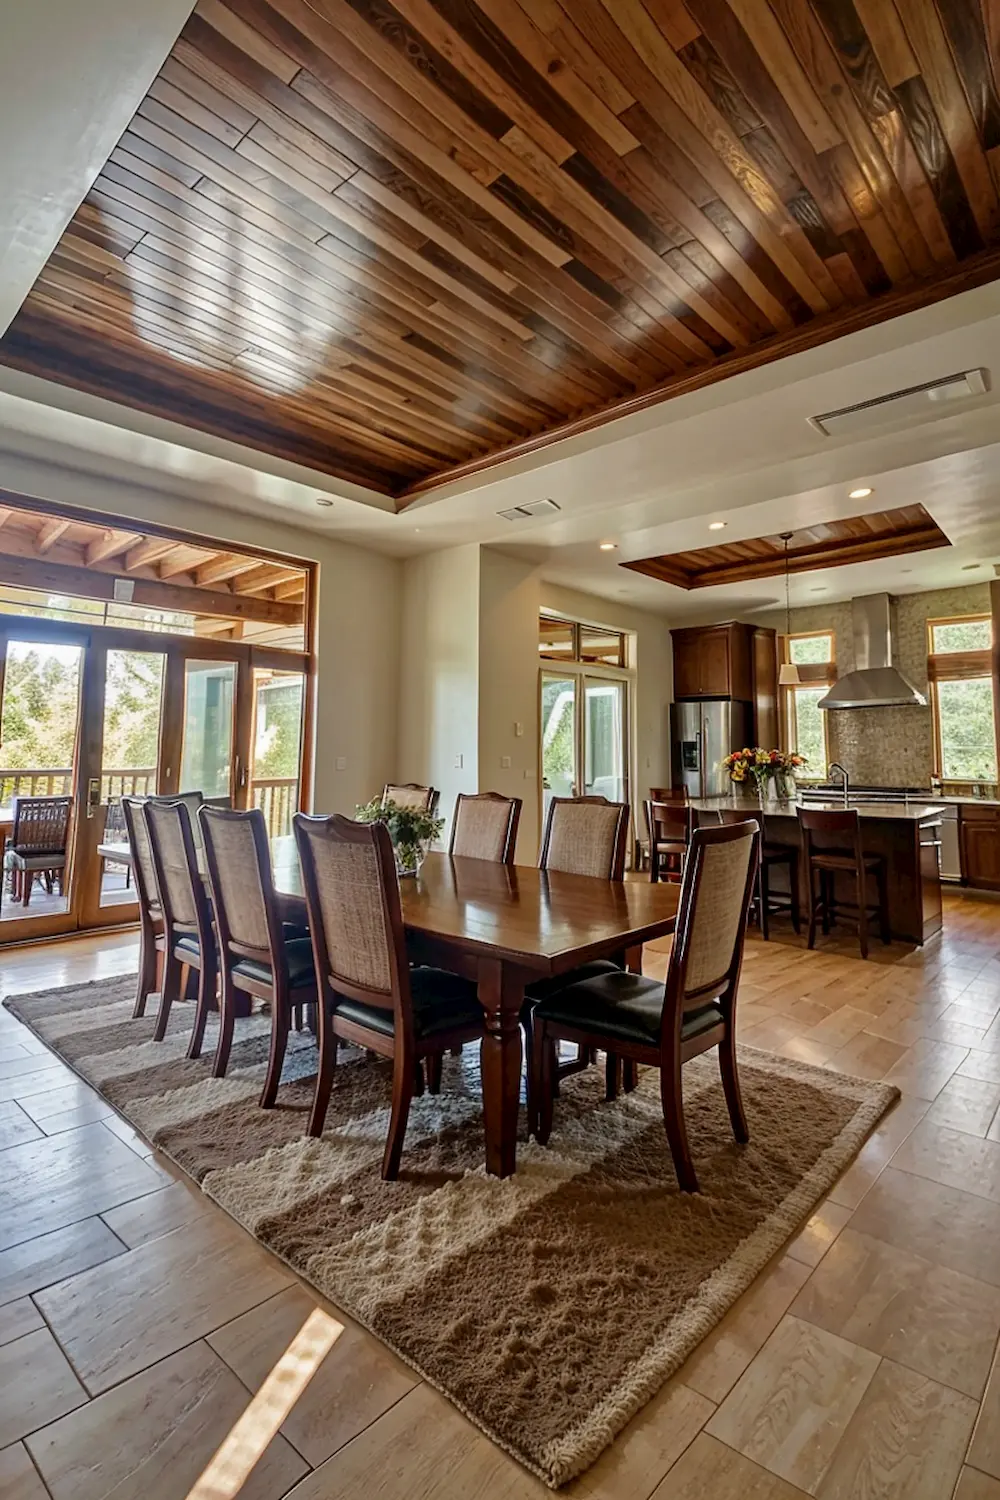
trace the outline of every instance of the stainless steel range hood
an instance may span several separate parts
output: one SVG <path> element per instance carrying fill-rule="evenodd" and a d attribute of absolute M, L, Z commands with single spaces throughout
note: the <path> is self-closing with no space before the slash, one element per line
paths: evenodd
<path fill-rule="evenodd" d="M 926 699 L 899 671 L 892 663 L 891 604 L 889 594 L 877 594 L 854 599 L 852 605 L 855 669 L 841 678 L 819 702 L 820 709 L 851 709 L 904 706 L 926 706 Z"/>

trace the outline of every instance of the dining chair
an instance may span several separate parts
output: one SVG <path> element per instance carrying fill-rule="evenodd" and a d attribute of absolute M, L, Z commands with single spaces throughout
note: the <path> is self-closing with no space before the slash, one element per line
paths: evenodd
<path fill-rule="evenodd" d="M 523 802 L 518 798 L 508 798 L 493 791 L 476 794 L 457 794 L 448 852 L 452 856 L 474 858 L 505 864 L 513 864 L 518 824 Z"/>
<path fill-rule="evenodd" d="M 102 842 L 108 844 L 127 842 L 128 836 L 121 796 L 109 800 L 106 811 Z M 131 889 L 132 877 L 131 861 L 125 860 L 118 860 L 102 855 L 100 865 L 100 885 L 102 889 L 105 874 L 109 868 L 122 871 L 126 890 Z"/>
<path fill-rule="evenodd" d="M 146 798 L 122 797 L 121 804 L 127 837 L 132 853 L 132 867 L 139 912 L 140 942 L 137 993 L 132 1018 L 144 1016 L 148 996 L 158 990 L 163 948 L 163 917 L 149 837 L 142 811 Z"/>
<path fill-rule="evenodd" d="M 405 784 L 385 784 L 381 799 L 383 807 L 390 801 L 398 807 L 416 811 L 425 811 L 434 816 L 436 812 L 441 792 L 433 788 L 414 783 Z"/>
<path fill-rule="evenodd" d="M 801 928 L 799 890 L 799 849 L 794 845 L 766 843 L 761 813 L 731 807 L 718 810 L 721 822 L 733 824 L 748 820 L 754 821 L 760 829 L 762 841 L 753 902 L 762 939 L 768 942 L 770 934 L 770 916 L 776 912 L 790 914 L 795 933 L 799 935 Z M 782 867 L 787 868 L 788 892 L 773 889 L 771 885 L 771 872 Z"/>
<path fill-rule="evenodd" d="M 316 979 L 309 937 L 285 938 L 275 892 L 265 817 L 261 809 L 235 811 L 204 805 L 199 810 L 209 885 L 216 919 L 222 991 L 219 1041 L 212 1075 L 223 1076 L 228 1064 L 240 996 L 265 1000 L 271 1007 L 271 1040 L 268 1064 L 260 1101 L 262 1109 L 274 1107 L 290 1030 L 297 1013 L 316 1002 Z"/>
<path fill-rule="evenodd" d="M 862 844 L 860 819 L 857 808 L 838 810 L 799 807 L 797 811 L 803 859 L 808 889 L 808 926 L 807 947 L 813 949 L 818 917 L 825 936 L 843 908 L 856 914 L 860 949 L 863 960 L 868 958 L 868 916 L 877 915 L 883 944 L 891 941 L 888 907 L 887 865 L 884 856 L 866 853 Z M 853 879 L 856 900 L 850 902 L 837 897 L 836 877 Z M 867 901 L 868 876 L 874 877 L 877 895 L 875 904 Z"/>
<path fill-rule="evenodd" d="M 152 1039 L 159 1042 L 164 1036 L 174 999 L 189 998 L 191 973 L 198 972 L 195 1017 L 187 1053 L 189 1059 L 200 1056 L 209 1009 L 216 1005 L 218 989 L 218 958 L 210 904 L 199 868 L 190 812 L 187 803 L 147 799 L 139 809 L 139 817 L 144 820 L 162 913 L 163 959 L 159 1009 Z"/>
<path fill-rule="evenodd" d="M 73 802 L 72 796 L 42 796 L 38 797 L 15 797 L 13 807 L 13 825 L 5 856 L 5 867 L 11 874 L 13 898 L 28 908 L 35 876 L 42 877 L 48 892 L 52 894 L 55 878 L 59 879 L 62 891 Z"/>
<path fill-rule="evenodd" d="M 736 1141 L 747 1143 L 749 1134 L 742 1103 L 735 1051 L 735 1015 L 748 912 L 756 874 L 760 836 L 755 823 L 743 823 L 695 829 L 683 878 L 675 932 L 665 983 L 622 971 L 601 975 L 562 990 L 535 1007 L 532 1064 L 537 1111 L 536 1139 L 546 1145 L 552 1130 L 556 1047 L 560 1039 L 578 1043 L 582 1048 L 607 1050 L 610 1062 L 615 1057 L 658 1068 L 665 1129 L 681 1191 L 697 1192 L 698 1180 L 690 1150 L 684 1116 L 681 1073 L 684 1062 L 717 1046 L 720 1076 Z"/>
<path fill-rule="evenodd" d="M 318 1018 L 319 1066 L 308 1134 L 321 1136 L 334 1080 L 338 1038 L 353 1042 L 393 1061 L 392 1107 L 381 1176 L 388 1181 L 397 1177 L 411 1101 L 421 1061 L 427 1059 L 430 1092 L 440 1091 L 442 1053 L 483 1036 L 484 1014 L 473 982 L 442 970 L 408 964 L 399 887 L 391 841 L 384 823 L 359 824 L 341 816 L 316 817 L 298 813 L 293 819 L 313 946 L 319 993 Z"/>

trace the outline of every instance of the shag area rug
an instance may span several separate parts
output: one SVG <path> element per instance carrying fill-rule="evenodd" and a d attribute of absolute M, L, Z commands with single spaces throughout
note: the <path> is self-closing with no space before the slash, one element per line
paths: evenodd
<path fill-rule="evenodd" d="M 165 1041 L 152 1042 L 153 1018 L 130 1019 L 134 980 L 121 979 L 6 1000 L 5 1004 L 247 1229 L 331 1301 L 361 1322 L 524 1466 L 556 1488 L 587 1468 L 712 1328 L 841 1174 L 898 1091 L 743 1047 L 739 1064 L 752 1143 L 734 1144 L 713 1053 L 684 1067 L 685 1107 L 702 1193 L 679 1194 L 664 1133 L 656 1072 L 644 1072 L 639 1089 L 615 1103 L 604 1103 L 601 1069 L 576 1075 L 563 1084 L 549 1147 L 521 1140 L 516 1175 L 504 1182 L 485 1175 L 477 1048 L 446 1062 L 442 1094 L 414 1099 L 399 1181 L 385 1184 L 378 1173 L 389 1119 L 390 1068 L 359 1053 L 342 1052 L 323 1138 L 304 1137 L 316 1055 L 308 1034 L 292 1037 L 277 1109 L 263 1112 L 257 1103 L 267 1052 L 270 1017 L 258 1014 L 238 1023 L 227 1078 L 210 1079 L 211 1025 L 202 1060 L 185 1060 L 192 1007 L 175 1004 Z"/>

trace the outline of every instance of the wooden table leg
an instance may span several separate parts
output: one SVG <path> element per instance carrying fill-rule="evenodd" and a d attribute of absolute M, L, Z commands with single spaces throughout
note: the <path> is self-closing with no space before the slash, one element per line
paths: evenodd
<path fill-rule="evenodd" d="M 481 1046 L 481 1063 L 487 1170 L 493 1175 L 508 1177 L 515 1171 L 522 1049 L 519 1015 L 524 993 L 523 981 L 502 961 L 490 958 L 479 961 L 478 994 L 484 1009 L 486 1027 Z"/>

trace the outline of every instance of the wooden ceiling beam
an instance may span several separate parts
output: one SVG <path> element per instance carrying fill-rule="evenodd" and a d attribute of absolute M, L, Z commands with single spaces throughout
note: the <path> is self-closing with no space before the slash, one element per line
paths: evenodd
<path fill-rule="evenodd" d="M 119 530 L 114 528 L 107 528 L 87 545 L 85 553 L 86 565 L 91 567 L 114 557 L 130 548 L 138 540 L 136 532 Z"/>
<path fill-rule="evenodd" d="M 39 555 L 45 555 L 63 536 L 71 524 L 69 520 L 52 518 L 45 521 L 37 535 L 36 549 Z"/>
<path fill-rule="evenodd" d="M 170 549 L 162 555 L 157 566 L 158 577 L 162 580 L 166 580 L 184 573 L 190 572 L 195 564 L 192 560 L 192 552 L 200 550 L 187 543 L 180 543 L 174 542 Z"/>
<path fill-rule="evenodd" d="M 175 539 L 155 536 L 146 538 L 129 548 L 125 557 L 125 572 L 132 572 L 144 567 L 149 567 L 174 550 L 178 545 Z"/>
<path fill-rule="evenodd" d="M 301 584 L 303 580 L 302 570 L 290 567 L 264 564 L 259 565 L 236 580 L 233 586 L 237 594 L 258 594 L 294 582 Z"/>
<path fill-rule="evenodd" d="M 225 552 L 219 554 L 211 560 L 197 567 L 194 571 L 194 581 L 197 586 L 206 586 L 231 579 L 241 573 L 245 573 L 260 566 L 259 559 L 232 553 Z"/>
<path fill-rule="evenodd" d="M 254 597 L 237 597 L 231 594 L 137 578 L 134 582 L 133 603 L 167 611 L 259 621 L 276 625 L 297 625 L 303 622 L 303 609 L 298 605 Z M 23 558 L 0 553 L 0 583 L 41 591 L 109 600 L 114 598 L 115 575 L 97 569 L 52 562 L 47 559 Z"/>
<path fill-rule="evenodd" d="M 0 506 L 0 528 L 2 528 L 13 513 L 12 507 Z"/>

